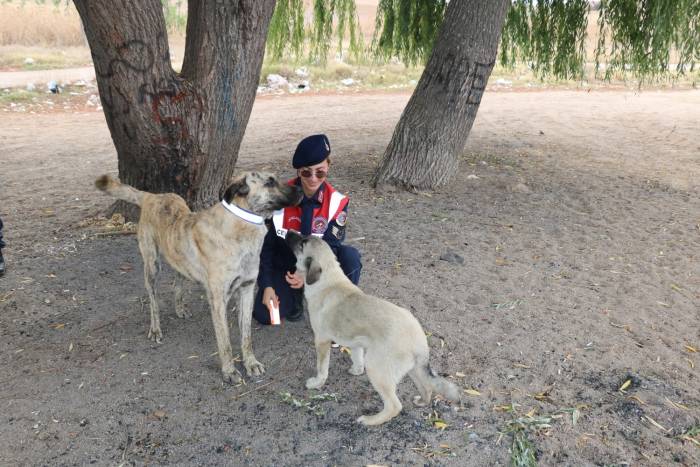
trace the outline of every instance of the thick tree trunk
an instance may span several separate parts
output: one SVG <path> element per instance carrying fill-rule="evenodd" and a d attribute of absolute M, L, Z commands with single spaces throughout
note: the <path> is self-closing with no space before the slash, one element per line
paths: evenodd
<path fill-rule="evenodd" d="M 399 185 L 411 189 L 432 189 L 445 184 L 453 177 L 457 169 L 459 156 L 463 150 L 478 109 L 489 76 L 494 65 L 501 31 L 510 0 L 452 0 L 447 6 L 445 17 L 426 67 L 414 92 L 397 125 L 372 181 L 374 185 L 385 183 Z"/>
<path fill-rule="evenodd" d="M 232 175 L 240 146 L 253 104 L 263 58 L 267 31 L 274 7 L 275 0 L 189 1 L 185 57 L 181 73 L 177 74 L 171 66 L 166 26 L 160 0 L 144 0 L 137 2 L 122 0 L 74 0 L 89 42 L 106 119 L 118 154 L 119 177 L 124 182 L 146 191 L 179 193 L 194 209 L 205 207 L 217 200 L 222 187 Z"/>

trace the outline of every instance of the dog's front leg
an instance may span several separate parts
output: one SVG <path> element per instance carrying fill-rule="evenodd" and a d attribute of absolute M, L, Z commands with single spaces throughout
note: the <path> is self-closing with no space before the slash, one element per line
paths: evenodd
<path fill-rule="evenodd" d="M 244 366 L 246 369 L 248 376 L 259 376 L 265 372 L 265 368 L 261 363 L 257 361 L 252 348 L 251 329 L 254 295 L 254 290 L 255 280 L 249 280 L 241 284 L 239 292 L 238 315 L 239 329 L 241 340 L 241 349 Z"/>
<path fill-rule="evenodd" d="M 350 349 L 351 353 L 352 365 L 350 369 L 348 370 L 350 374 L 355 375 L 360 375 L 364 373 L 364 348 L 359 346 Z"/>
<path fill-rule="evenodd" d="M 317 359 L 317 375 L 306 380 L 306 387 L 309 389 L 318 389 L 324 385 L 328 375 L 331 341 L 329 340 L 316 340 L 315 344 Z"/>
<path fill-rule="evenodd" d="M 225 382 L 232 383 L 238 383 L 243 379 L 235 367 L 229 333 L 229 329 L 226 316 L 227 298 L 223 287 L 215 287 L 207 291 L 208 298 L 211 310 L 213 323 L 215 331 L 219 356 L 221 363 L 223 378 Z"/>

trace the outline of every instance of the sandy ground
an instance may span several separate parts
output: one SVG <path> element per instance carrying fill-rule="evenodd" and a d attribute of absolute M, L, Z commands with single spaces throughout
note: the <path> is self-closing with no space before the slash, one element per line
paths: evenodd
<path fill-rule="evenodd" d="M 339 399 L 317 402 L 314 411 L 285 402 L 281 392 L 305 402 L 316 392 L 304 390 L 303 382 L 313 371 L 312 333 L 307 321 L 253 330 L 254 348 L 268 373 L 239 387 L 222 386 L 210 317 L 201 289 L 193 284 L 186 299 L 195 317 L 182 321 L 173 316 L 169 270 L 161 282 L 163 344 L 150 343 L 140 260 L 134 235 L 101 236 L 77 225 L 111 203 L 91 186 L 97 174 L 116 173 L 116 155 L 100 112 L 0 113 L 0 212 L 6 225 L 8 272 L 0 284 L 0 465 L 141 465 L 145 464 L 202 465 L 507 465 L 513 436 L 503 433 L 512 419 L 554 415 L 548 428 L 527 431 L 542 465 L 699 465 L 700 448 L 678 436 L 700 424 L 698 299 L 699 293 L 700 92 L 554 92 L 487 92 L 454 183 L 434 193 L 375 192 L 366 183 L 409 96 L 405 94 L 287 96 L 258 98 L 238 162 L 241 168 L 267 167 L 287 176 L 290 154 L 300 136 L 319 131 L 327 132 L 334 147 L 333 183 L 352 196 L 349 237 L 364 255 L 363 289 L 412 309 L 429 333 L 434 368 L 468 390 L 461 405 L 436 400 L 429 410 L 413 407 L 410 400 L 415 391 L 408 380 L 399 387 L 405 410 L 387 425 L 369 430 L 354 423 L 356 416 L 378 410 L 380 402 L 366 378 L 347 375 L 348 357 L 334 350 L 326 391 Z M 238 344 L 237 326 L 233 324 L 234 349 Z"/>

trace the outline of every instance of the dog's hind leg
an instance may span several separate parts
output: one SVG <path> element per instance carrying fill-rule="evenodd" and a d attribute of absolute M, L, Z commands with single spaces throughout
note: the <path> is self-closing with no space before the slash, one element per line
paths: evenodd
<path fill-rule="evenodd" d="M 225 382 L 234 383 L 240 383 L 241 377 L 234 364 L 232 348 L 230 341 L 229 328 L 226 315 L 228 297 L 223 286 L 209 284 L 207 291 L 217 343 L 218 352 L 221 363 L 223 378 Z"/>
<path fill-rule="evenodd" d="M 432 401 L 432 386 L 427 379 L 428 376 L 425 369 L 421 369 L 417 366 L 408 372 L 409 376 L 418 390 L 419 394 L 413 398 L 414 405 L 421 407 L 427 406 Z"/>
<path fill-rule="evenodd" d="M 184 302 L 184 290 L 185 278 L 183 275 L 176 272 L 173 286 L 175 293 L 175 311 L 176 315 L 180 318 L 190 318 L 191 314 L 185 309 Z"/>
<path fill-rule="evenodd" d="M 158 251 L 154 240 L 150 232 L 145 230 L 138 230 L 138 242 L 142 257 L 144 266 L 144 277 L 145 287 L 149 296 L 150 318 L 150 325 L 148 338 L 160 343 L 162 338 L 162 334 L 159 317 L 159 309 L 156 291 L 157 279 L 160 269 L 160 262 L 158 256 Z"/>
<path fill-rule="evenodd" d="M 331 342 L 330 340 L 323 340 L 315 339 L 315 347 L 317 359 L 317 375 L 306 380 L 306 387 L 309 389 L 317 389 L 321 387 L 325 384 L 328 374 L 330 354 Z"/>
<path fill-rule="evenodd" d="M 265 370 L 264 366 L 257 360 L 253 352 L 251 334 L 251 325 L 253 309 L 255 280 L 251 280 L 241 283 L 238 293 L 239 298 L 238 305 L 238 316 L 239 330 L 241 341 L 241 349 L 244 367 L 246 368 L 248 376 L 257 376 L 263 374 Z"/>
<path fill-rule="evenodd" d="M 382 399 L 384 405 L 382 411 L 374 415 L 365 415 L 358 418 L 357 421 L 369 426 L 382 424 L 398 415 L 402 409 L 402 405 L 396 394 L 397 383 L 394 378 L 394 369 L 387 367 L 377 360 L 372 361 L 368 361 L 366 369 L 368 377 L 373 386 Z"/>
<path fill-rule="evenodd" d="M 364 373 L 364 367 L 365 369 L 364 360 L 364 347 L 354 347 L 350 349 L 352 362 L 352 366 L 348 371 L 350 374 L 358 376 Z"/>

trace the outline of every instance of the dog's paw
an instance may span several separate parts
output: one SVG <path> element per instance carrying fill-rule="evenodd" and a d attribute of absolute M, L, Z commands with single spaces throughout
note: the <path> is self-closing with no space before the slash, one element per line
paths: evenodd
<path fill-rule="evenodd" d="M 264 366 L 253 357 L 244 361 L 244 365 L 246 369 L 248 376 L 258 376 L 262 375 L 265 371 Z"/>
<path fill-rule="evenodd" d="M 353 365 L 348 369 L 348 373 L 352 375 L 358 376 L 363 374 L 364 372 L 364 366 L 357 366 Z"/>
<path fill-rule="evenodd" d="M 157 343 L 161 343 L 162 339 L 162 332 L 160 328 L 151 328 L 150 330 L 149 328 L 148 338 L 153 341 Z"/>
<path fill-rule="evenodd" d="M 429 405 L 430 401 L 427 401 L 424 399 L 419 395 L 415 396 L 414 395 L 413 401 L 414 405 L 418 407 L 424 407 L 428 405 Z"/>
<path fill-rule="evenodd" d="M 381 413 L 374 415 L 370 416 L 368 415 L 364 415 L 358 418 L 356 421 L 366 426 L 374 426 L 379 425 L 391 419 L 391 418 L 384 417 Z"/>
<path fill-rule="evenodd" d="M 235 368 L 231 371 L 226 371 L 222 370 L 222 376 L 224 382 L 229 384 L 236 385 L 241 383 L 243 379 L 240 373 Z"/>
<path fill-rule="evenodd" d="M 306 380 L 306 388 L 309 389 L 318 389 L 322 387 L 325 383 L 325 379 L 320 378 L 316 377 L 312 377 Z"/>

